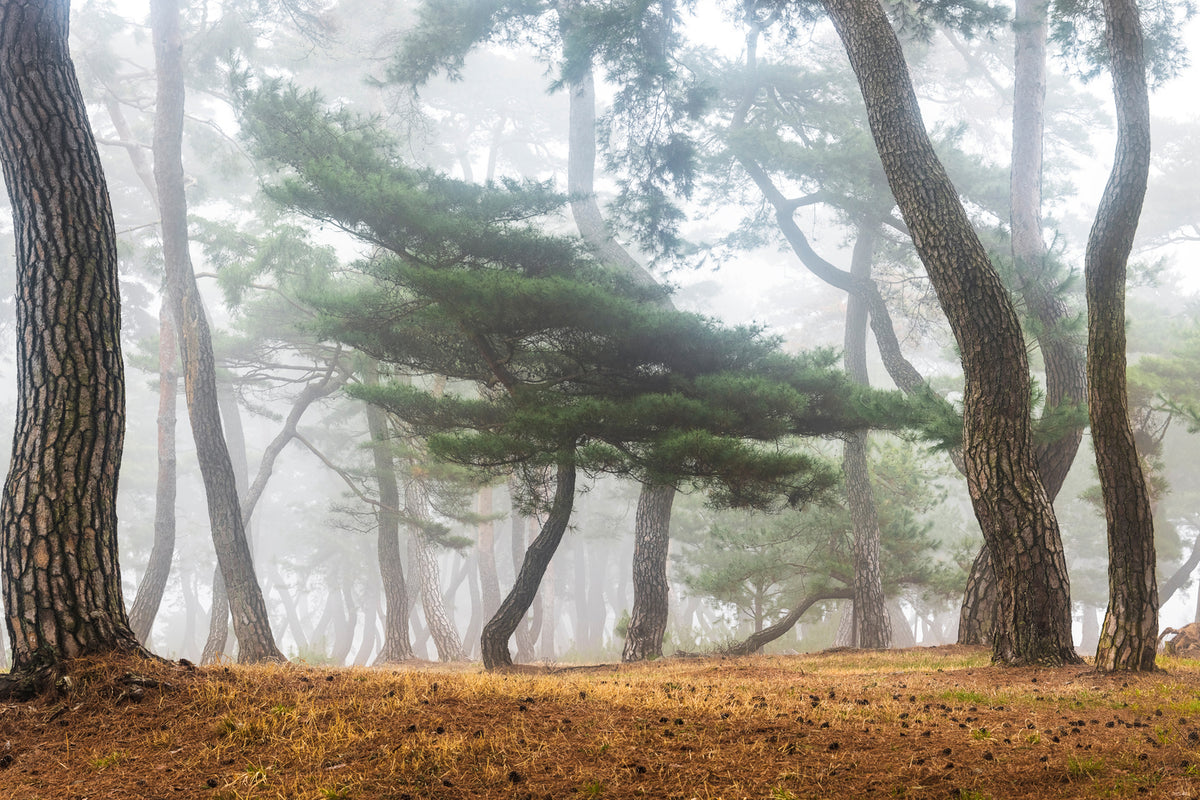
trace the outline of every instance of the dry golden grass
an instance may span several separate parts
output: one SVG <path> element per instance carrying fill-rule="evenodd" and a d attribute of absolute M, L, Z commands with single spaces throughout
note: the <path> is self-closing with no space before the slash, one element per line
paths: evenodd
<path fill-rule="evenodd" d="M 525 670 L 485 675 L 476 666 L 339 669 L 288 666 L 185 668 L 146 662 L 91 660 L 75 664 L 58 694 L 29 703 L 0 705 L 0 798 L 56 800 L 70 798 L 311 798 L 315 800 L 429 798 L 838 798 L 883 797 L 936 798 L 1200 797 L 1200 662 L 1173 660 L 1153 676 L 1100 676 L 1085 667 L 1010 669 L 989 667 L 985 650 L 954 647 L 887 652 L 840 652 L 782 657 L 671 659 L 647 665 Z"/>

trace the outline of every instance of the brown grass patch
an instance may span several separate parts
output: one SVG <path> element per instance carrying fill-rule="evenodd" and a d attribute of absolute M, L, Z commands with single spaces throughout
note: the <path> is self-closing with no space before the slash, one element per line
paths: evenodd
<path fill-rule="evenodd" d="M 1200 662 L 1171 659 L 1159 675 L 1100 676 L 1086 667 L 1009 669 L 990 667 L 986 650 L 951 647 L 902 651 L 737 658 L 668 659 L 654 664 L 577 669 L 527 668 L 507 674 L 485 675 L 476 666 L 338 669 L 297 666 L 220 666 L 196 670 L 136 661 L 89 660 L 73 665 L 69 687 L 30 703 L 0 705 L 0 798 L 56 800 L 70 798 L 310 798 L 314 800 L 430 798 L 841 798 L 878 797 L 941 798 L 1200 797 Z"/>

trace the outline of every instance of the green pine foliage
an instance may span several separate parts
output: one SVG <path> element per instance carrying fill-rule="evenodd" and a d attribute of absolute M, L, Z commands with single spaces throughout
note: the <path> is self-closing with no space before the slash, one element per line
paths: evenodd
<path fill-rule="evenodd" d="M 591 259 L 574 239 L 548 234 L 545 227 L 564 201 L 543 184 L 474 185 L 404 165 L 397 146 L 374 122 L 325 109 L 318 96 L 275 85 L 245 94 L 244 124 L 258 150 L 281 167 L 267 191 L 285 206 L 348 231 L 374 251 L 356 265 L 357 274 L 305 298 L 318 309 L 317 334 L 344 342 L 408 375 L 448 377 L 448 390 L 435 396 L 416 383 L 354 388 L 354 393 L 391 411 L 427 439 L 432 453 L 446 460 L 503 473 L 518 464 L 551 464 L 569 458 L 584 470 L 622 474 L 649 481 L 699 484 L 721 504 L 761 506 L 806 503 L 836 484 L 836 470 L 824 461 L 786 446 L 786 437 L 820 435 L 873 426 L 902 424 L 916 414 L 904 398 L 855 388 L 833 366 L 835 356 L 827 351 L 789 357 L 778 350 L 778 342 L 752 327 L 728 328 L 706 317 L 661 308 L 658 287 L 639 286 Z"/>

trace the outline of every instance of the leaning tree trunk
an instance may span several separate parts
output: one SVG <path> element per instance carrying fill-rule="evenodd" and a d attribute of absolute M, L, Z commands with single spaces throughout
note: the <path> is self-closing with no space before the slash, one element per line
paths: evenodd
<path fill-rule="evenodd" d="M 492 619 L 485 625 L 481 638 L 481 651 L 485 668 L 489 670 L 510 666 L 512 662 L 508 642 L 532 604 L 545 571 L 567 528 L 573 506 L 576 472 L 573 462 L 563 461 L 558 465 L 555 495 L 550 509 L 538 535 L 528 547 L 513 587 Z"/>
<path fill-rule="evenodd" d="M 12 208 L 16 245 L 17 413 L 11 460 L 0 509 L 4 594 L 14 673 L 31 674 L 61 659 L 110 650 L 144 653 L 128 624 L 122 593 L 117 550 L 116 492 L 124 435 L 125 412 L 116 237 L 105 179 L 68 49 L 69 3 L 60 0 L 0 1 L 0 158 Z M 39 687 L 13 685 L 10 676 L 7 691 Z"/>
<path fill-rule="evenodd" d="M 890 186 L 956 338 L 965 372 L 963 454 L 971 499 L 1000 580 L 1000 603 L 992 658 L 1006 664 L 1060 664 L 1080 661 L 1072 646 L 1069 585 L 1057 522 L 1038 472 L 1032 436 L 1030 382 L 1024 339 L 1016 312 L 928 138 L 898 39 L 878 0 L 824 0 L 858 79 L 867 108 L 868 119 Z"/>
<path fill-rule="evenodd" d="M 1158 630 L 1158 595 L 1155 574 L 1155 549 L 1151 505 L 1129 419 L 1126 385 L 1125 294 L 1126 267 L 1146 190 L 1150 161 L 1150 120 L 1140 20 L 1135 0 L 1105 0 L 1106 34 L 1113 77 L 1118 125 L 1117 155 L 1089 237 L 1085 258 L 1089 340 L 1088 353 L 1089 415 L 1107 522 L 1109 550 L 1109 601 L 1095 661 L 1098 670 L 1154 670 Z"/>
<path fill-rule="evenodd" d="M 185 395 L 205 488 L 212 535 L 231 608 L 240 661 L 247 663 L 285 659 L 274 643 L 264 599 L 256 577 L 242 520 L 233 470 L 220 423 L 211 337 L 188 253 L 187 212 L 181 151 L 184 105 L 182 44 L 177 0 L 151 0 L 151 16 L 158 81 L 154 139 L 154 174 L 158 189 L 167 291 L 177 327 L 184 368 Z"/>
<path fill-rule="evenodd" d="M 853 612 L 855 616 L 856 648 L 888 648 L 891 643 L 891 628 L 882 585 L 880 561 L 880 527 L 869 472 L 867 452 L 868 434 L 865 430 L 850 433 L 844 442 L 843 461 L 847 501 L 853 529 Z M 864 386 L 869 385 L 866 352 L 866 338 L 868 311 L 865 299 L 854 292 L 848 295 L 844 338 L 844 360 L 846 373 L 852 381 Z M 875 246 L 874 232 L 860 226 L 852 257 L 852 275 L 859 281 L 869 281 Z"/>
<path fill-rule="evenodd" d="M 157 614 L 173 562 L 176 534 L 177 461 L 176 456 L 176 419 L 178 375 L 174 331 L 169 309 L 164 301 L 160 314 L 159 371 L 159 404 L 157 422 L 157 469 L 153 543 L 146 570 L 138 586 L 130 612 L 130 624 L 140 642 L 147 643 Z"/>
<path fill-rule="evenodd" d="M 669 527 L 672 506 L 676 491 L 672 485 L 651 486 L 647 485 L 641 491 L 636 513 L 633 565 L 634 601 L 622 656 L 623 662 L 632 662 L 662 657 L 662 643 L 669 615 L 669 586 L 666 568 L 669 545 Z"/>

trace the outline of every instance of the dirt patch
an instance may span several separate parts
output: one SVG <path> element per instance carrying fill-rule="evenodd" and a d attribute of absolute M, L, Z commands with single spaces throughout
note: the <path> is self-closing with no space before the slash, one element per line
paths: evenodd
<path fill-rule="evenodd" d="M 951 647 L 902 651 L 758 657 L 668 659 L 649 665 L 598 665 L 587 669 L 533 668 L 489 676 L 474 666 L 409 665 L 383 669 L 334 669 L 297 666 L 189 668 L 133 661 L 86 661 L 75 665 L 58 693 L 28 703 L 0 705 L 0 798 L 320 798 L 720 798 L 897 797 L 932 798 L 1200 797 L 1200 663 L 1172 658 L 1158 674 L 1102 676 L 1088 668 L 991 668 L 986 650 Z"/>

